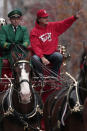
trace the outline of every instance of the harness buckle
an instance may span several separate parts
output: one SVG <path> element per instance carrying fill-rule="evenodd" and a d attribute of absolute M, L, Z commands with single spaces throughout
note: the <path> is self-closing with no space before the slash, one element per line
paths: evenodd
<path fill-rule="evenodd" d="M 27 122 L 23 123 L 25 124 L 24 129 L 24 131 L 26 131 L 27 128 L 28 130 L 28 123 Z"/>

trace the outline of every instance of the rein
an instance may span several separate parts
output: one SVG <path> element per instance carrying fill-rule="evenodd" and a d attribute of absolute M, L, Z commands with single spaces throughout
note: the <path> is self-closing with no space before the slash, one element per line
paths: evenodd
<path fill-rule="evenodd" d="M 47 67 L 47 66 L 43 64 L 39 61 L 33 58 L 33 62 L 34 61 L 40 64 L 43 70 L 44 69 L 47 73 L 51 73 L 57 77 L 61 77 L 58 75 L 50 69 L 48 68 Z M 38 72 L 37 71 L 37 73 L 38 73 Z"/>
<path fill-rule="evenodd" d="M 54 77 L 54 79 L 55 81 L 59 82 L 59 80 L 60 80 L 60 83 L 61 83 L 61 81 L 66 83 L 66 80 L 64 78 L 59 75 L 58 75 L 46 66 L 43 64 L 41 62 L 33 58 L 33 60 L 41 65 L 42 69 L 44 69 L 46 72 L 50 74 L 51 73 L 57 77 Z M 39 75 L 39 78 L 40 78 L 40 76 L 38 72 L 36 72 Z M 58 80 L 58 79 L 60 79 Z"/>

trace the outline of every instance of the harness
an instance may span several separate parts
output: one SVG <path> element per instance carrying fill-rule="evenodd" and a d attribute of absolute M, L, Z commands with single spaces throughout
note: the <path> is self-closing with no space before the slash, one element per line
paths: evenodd
<path fill-rule="evenodd" d="M 78 87 L 78 83 L 71 75 L 66 72 L 67 75 L 72 79 L 73 79 L 74 83 L 75 84 L 71 85 L 70 86 L 67 93 L 66 92 L 65 97 L 62 103 L 63 107 L 62 105 L 58 113 L 58 118 L 57 125 L 60 130 L 63 128 L 64 128 L 65 124 L 65 120 L 67 119 L 69 115 L 73 113 L 77 113 L 78 111 L 78 113 L 82 112 L 83 108 L 83 104 L 82 106 L 79 96 L 78 88 L 76 87 Z M 76 95 L 71 98 L 72 92 L 74 91 L 75 94 Z M 71 99 L 73 100 L 73 104 L 72 106 Z"/>
<path fill-rule="evenodd" d="M 20 123 L 24 126 L 24 130 L 27 131 L 29 127 L 30 128 L 31 128 L 35 130 L 38 129 L 36 130 L 40 130 L 40 126 L 39 122 L 43 114 L 43 109 L 42 111 L 43 106 L 42 108 L 42 102 L 38 99 L 40 99 L 33 88 L 31 86 L 34 96 L 34 107 L 32 111 L 33 112 L 31 112 L 27 114 L 22 114 L 16 111 L 14 107 L 12 102 L 12 98 L 13 90 L 16 90 L 17 91 L 14 86 L 14 85 L 11 80 L 11 79 L 8 78 L 8 79 L 10 82 L 11 83 L 9 87 L 10 87 L 9 90 L 8 94 L 4 97 L 2 104 L 2 106 L 4 117 L 8 118 L 9 119 L 13 119 L 11 118 L 16 119 L 20 122 L 18 123 Z M 32 126 L 30 121 L 35 120 L 35 117 L 39 119 L 37 119 L 38 123 L 38 125 L 39 126 L 35 127 Z M 21 61 L 17 61 L 14 65 L 15 67 L 17 64 L 24 63 L 28 63 L 29 65 L 29 61 L 23 60 L 19 60 Z M 25 81 L 29 83 L 29 81 L 24 79 L 25 80 L 23 80 L 18 84 L 20 84 Z"/>
<path fill-rule="evenodd" d="M 32 118 L 33 119 L 36 117 L 40 120 L 43 114 L 42 108 L 40 104 L 38 99 L 39 99 L 37 96 L 35 91 L 34 90 L 33 88 L 35 102 L 33 111 L 31 113 L 27 114 L 22 114 L 16 111 L 14 107 L 13 108 L 12 99 L 12 95 L 14 88 L 13 90 L 14 86 L 13 83 L 10 87 L 9 91 L 5 97 L 4 98 L 2 104 L 4 116 L 5 117 L 9 119 L 11 118 L 19 120 L 20 123 L 24 126 L 24 130 L 27 131 L 28 128 L 31 128 L 35 130 L 40 130 L 40 128 L 38 125 L 36 128 L 34 127 L 30 124 L 29 125 L 29 120 L 30 122 Z M 5 106 L 6 104 L 7 102 L 7 107 Z"/>

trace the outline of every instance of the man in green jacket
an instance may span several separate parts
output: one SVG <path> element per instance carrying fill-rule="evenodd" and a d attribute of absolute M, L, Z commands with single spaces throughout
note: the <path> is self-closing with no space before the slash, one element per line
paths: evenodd
<path fill-rule="evenodd" d="M 11 23 L 6 25 L 2 26 L 2 29 L 0 31 L 0 47 L 5 50 L 2 51 L 2 55 L 4 59 L 4 57 L 8 59 L 9 59 L 10 62 L 12 62 L 11 57 L 11 53 L 10 55 L 11 51 L 11 48 L 13 43 L 17 45 L 20 44 L 27 48 L 29 44 L 29 35 L 26 27 L 25 26 L 21 26 L 20 23 L 22 19 L 22 12 L 18 9 L 14 9 L 16 10 L 13 10 L 9 13 L 8 14 L 9 19 Z"/>

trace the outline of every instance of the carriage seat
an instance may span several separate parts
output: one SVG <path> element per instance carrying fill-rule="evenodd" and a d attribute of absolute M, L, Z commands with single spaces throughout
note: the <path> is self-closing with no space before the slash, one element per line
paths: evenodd
<path fill-rule="evenodd" d="M 10 64 L 7 58 L 4 57 L 6 56 L 3 56 L 1 52 L 2 52 L 0 48 L 0 63 L 1 69 L 0 70 L 2 70 L 2 71 L 1 77 L 3 77 L 3 73 L 4 73 L 8 74 L 5 72 L 9 72 L 7 71 L 10 70 Z"/>
<path fill-rule="evenodd" d="M 10 75 L 7 73 L 11 72 L 9 60 L 8 62 L 8 59 L 4 59 L 3 57 L 0 57 L 2 61 L 2 72 L 1 77 L 4 77 L 4 74 Z"/>
<path fill-rule="evenodd" d="M 7 67 L 10 68 L 10 64 L 8 60 L 9 59 L 3 59 L 3 67 Z"/>
<path fill-rule="evenodd" d="M 3 63 L 3 67 L 10 67 L 10 64 L 7 58 L 6 59 L 4 55 L 3 57 L 3 52 L 7 52 L 5 50 L 0 47 L 0 59 L 1 59 Z"/>

